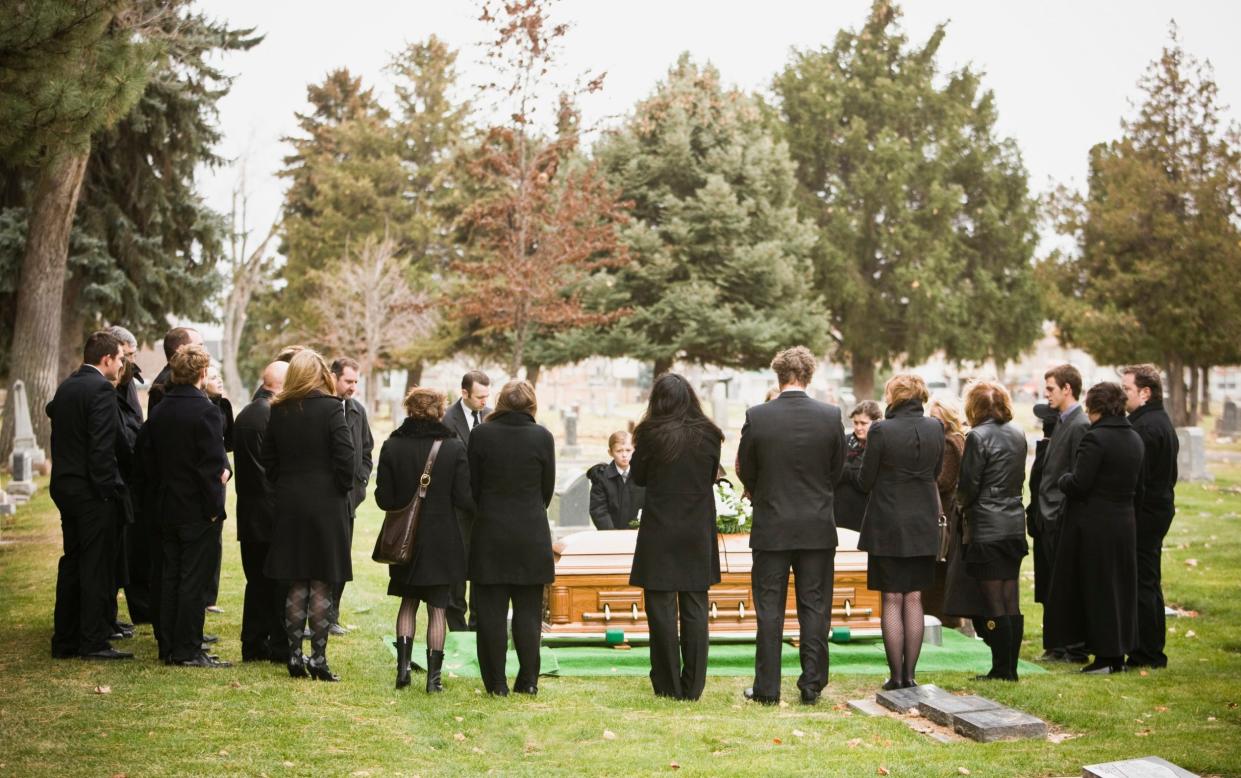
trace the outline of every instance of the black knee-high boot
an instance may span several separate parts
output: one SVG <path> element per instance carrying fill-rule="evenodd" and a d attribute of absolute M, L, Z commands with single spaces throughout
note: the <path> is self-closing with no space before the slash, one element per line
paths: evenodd
<path fill-rule="evenodd" d="M 426 693 L 436 693 L 444 691 L 441 681 L 441 671 L 444 658 L 444 651 L 427 649 L 427 668 Z"/>
<path fill-rule="evenodd" d="M 988 674 L 975 676 L 975 680 L 985 680 L 1004 679 L 1008 677 L 1007 669 L 1009 658 L 1009 630 L 1007 617 L 999 616 L 974 619 L 975 627 L 979 635 L 991 650 L 992 666 Z"/>
<path fill-rule="evenodd" d="M 1009 631 L 1010 649 L 1008 665 L 1009 680 L 1018 681 L 1017 665 L 1019 660 L 1021 647 L 1024 636 L 1024 616 L 1019 614 L 1009 617 Z"/>
<path fill-rule="evenodd" d="M 412 646 L 412 638 L 408 637 L 398 637 L 394 644 L 397 650 L 397 672 L 395 686 L 396 690 L 410 686 L 410 665 Z"/>

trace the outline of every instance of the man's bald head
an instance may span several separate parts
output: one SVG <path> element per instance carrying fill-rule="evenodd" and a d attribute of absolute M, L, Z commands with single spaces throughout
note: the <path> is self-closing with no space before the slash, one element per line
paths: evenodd
<path fill-rule="evenodd" d="M 282 361 L 276 361 L 267 365 L 262 374 L 262 380 L 263 388 L 275 394 L 279 394 L 283 388 L 285 377 L 289 367 L 289 363 Z"/>

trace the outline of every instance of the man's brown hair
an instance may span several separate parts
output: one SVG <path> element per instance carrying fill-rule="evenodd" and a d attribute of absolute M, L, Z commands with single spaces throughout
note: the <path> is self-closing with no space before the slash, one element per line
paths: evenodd
<path fill-rule="evenodd" d="M 1049 370 L 1044 374 L 1044 378 L 1052 378 L 1058 387 L 1062 389 L 1066 386 L 1071 387 L 1074 400 L 1080 400 L 1082 396 L 1082 376 L 1077 368 L 1068 364 L 1062 364 Z"/>
<path fill-rule="evenodd" d="M 1126 396 L 1122 386 L 1114 382 L 1101 382 L 1091 387 L 1085 398 L 1085 405 L 1088 413 L 1103 416 L 1125 416 Z"/>
<path fill-rule="evenodd" d="M 171 363 L 172 357 L 180 347 L 185 345 L 191 342 L 190 332 L 198 332 L 194 328 L 184 327 L 176 327 L 168 331 L 163 340 L 163 350 L 167 359 Z"/>
<path fill-rule="evenodd" d="M 777 353 L 771 363 L 771 369 L 776 373 L 779 384 L 783 386 L 794 383 L 803 386 L 808 386 L 818 365 L 810 350 L 803 346 L 796 346 Z"/>
<path fill-rule="evenodd" d="M 192 385 L 197 384 L 203 371 L 209 368 L 211 361 L 210 355 L 204 346 L 197 344 L 180 346 L 172 356 L 170 361 L 171 373 L 171 383 L 175 384 Z"/>
<path fill-rule="evenodd" d="M 475 384 L 479 384 L 485 386 L 490 386 L 490 379 L 483 371 L 471 370 L 463 375 L 461 383 L 461 389 L 470 392 Z"/>
<path fill-rule="evenodd" d="M 1162 402 L 1162 383 L 1159 368 L 1152 363 L 1125 366 L 1121 371 L 1122 375 L 1132 375 L 1136 387 L 1150 389 L 1150 402 Z"/>
<path fill-rule="evenodd" d="M 494 411 L 488 416 L 488 420 L 513 412 L 526 413 L 534 417 L 537 413 L 537 397 L 533 386 L 528 381 L 520 380 L 515 380 L 507 383 L 499 392 Z"/>
<path fill-rule="evenodd" d="M 360 365 L 355 359 L 345 356 L 335 358 L 331 365 L 331 371 L 337 378 L 342 377 L 344 368 L 351 368 L 356 372 L 360 372 Z"/>

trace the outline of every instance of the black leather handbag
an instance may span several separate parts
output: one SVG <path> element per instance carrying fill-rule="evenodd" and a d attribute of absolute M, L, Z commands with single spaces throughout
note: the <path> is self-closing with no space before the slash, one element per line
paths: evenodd
<path fill-rule="evenodd" d="M 398 510 L 387 512 L 372 554 L 372 559 L 382 564 L 397 565 L 406 565 L 412 561 L 422 504 L 431 482 L 431 472 L 442 442 L 436 439 L 433 444 L 419 482 L 418 489 L 408 505 Z"/>

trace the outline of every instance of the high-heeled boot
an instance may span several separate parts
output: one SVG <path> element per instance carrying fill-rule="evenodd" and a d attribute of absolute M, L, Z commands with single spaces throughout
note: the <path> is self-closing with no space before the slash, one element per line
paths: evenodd
<path fill-rule="evenodd" d="M 410 675 L 411 671 L 410 664 L 413 641 L 411 637 L 398 637 L 394 644 L 397 650 L 397 671 L 395 689 L 401 689 L 409 686 L 411 682 Z"/>
<path fill-rule="evenodd" d="M 310 677 L 317 681 L 336 682 L 340 680 L 340 677 L 333 673 L 328 664 L 325 656 L 312 657 L 307 667 Z"/>
<path fill-rule="evenodd" d="M 1009 617 L 1010 651 L 1008 664 L 1009 680 L 1018 681 L 1017 665 L 1019 661 L 1021 647 L 1024 636 L 1024 616 L 1019 614 Z"/>
<path fill-rule="evenodd" d="M 441 671 L 444 658 L 444 651 L 428 649 L 426 653 L 427 659 L 427 668 L 426 693 L 438 693 L 443 691 L 443 687 L 441 681 Z"/>
<path fill-rule="evenodd" d="M 975 676 L 975 680 L 997 680 L 1006 679 L 1009 659 L 1009 651 L 1007 638 L 1009 633 L 1007 617 L 998 616 L 974 619 L 974 624 L 978 634 L 991 650 L 992 665 L 988 674 Z"/>

